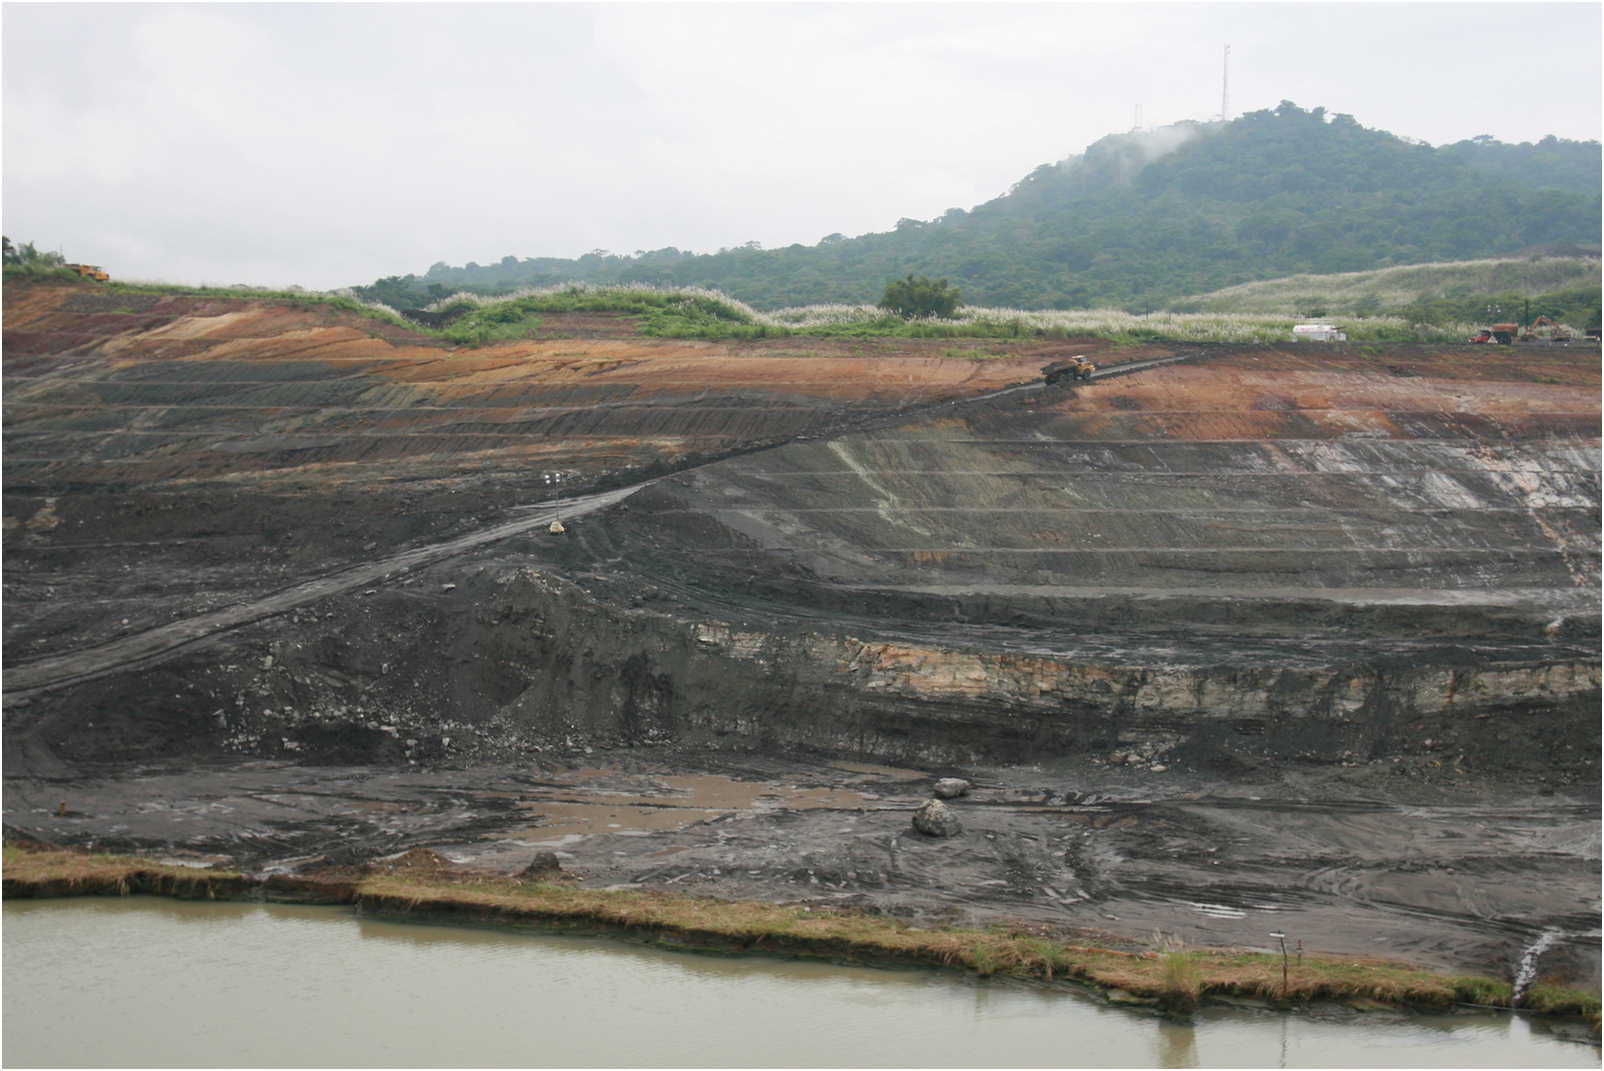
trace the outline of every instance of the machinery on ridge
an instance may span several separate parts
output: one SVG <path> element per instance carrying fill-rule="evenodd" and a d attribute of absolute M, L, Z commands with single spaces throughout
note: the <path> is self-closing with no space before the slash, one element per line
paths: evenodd
<path fill-rule="evenodd" d="M 1055 384 L 1066 379 L 1089 380 L 1096 371 L 1096 366 L 1082 355 L 1076 355 L 1068 359 L 1052 363 L 1042 368 L 1042 373 L 1047 385 Z"/>

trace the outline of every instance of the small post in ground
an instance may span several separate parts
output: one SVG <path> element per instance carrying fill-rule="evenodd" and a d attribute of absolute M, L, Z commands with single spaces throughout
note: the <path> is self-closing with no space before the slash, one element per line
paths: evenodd
<path fill-rule="evenodd" d="M 1282 995 L 1284 1000 L 1288 990 L 1288 956 L 1284 931 L 1273 931 L 1268 935 L 1279 940 L 1283 958 L 1283 980 Z"/>

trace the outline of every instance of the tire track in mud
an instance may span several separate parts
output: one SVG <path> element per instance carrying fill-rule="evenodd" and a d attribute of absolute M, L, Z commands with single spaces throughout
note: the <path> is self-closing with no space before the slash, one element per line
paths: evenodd
<path fill-rule="evenodd" d="M 1120 856 L 1143 863 L 1100 892 L 1111 900 L 1128 899 L 1192 909 L 1215 920 L 1234 920 L 1265 911 L 1304 916 L 1334 909 L 1357 918 L 1389 919 L 1418 928 L 1420 933 L 1473 935 L 1478 941 L 1501 941 L 1510 949 L 1522 948 L 1540 933 L 1558 927 L 1577 937 L 1596 931 L 1596 915 L 1547 903 L 1537 890 L 1545 879 L 1533 876 L 1555 867 L 1554 876 L 1597 857 L 1597 842 L 1582 829 L 1555 839 L 1555 824 L 1590 828 L 1597 811 L 1587 805 L 1557 804 L 1551 808 L 1421 807 L 1375 801 L 1315 800 L 1250 802 L 1214 798 L 1196 803 L 1157 802 L 1146 816 L 1145 838 L 1206 845 L 1211 861 L 1222 863 L 1224 881 L 1216 881 L 1197 858 L 1171 858 L 1165 866 L 1141 836 L 1121 845 Z M 1302 827 L 1300 816 L 1316 819 L 1337 815 L 1350 822 L 1405 823 L 1423 836 L 1396 843 L 1349 826 L 1347 839 L 1330 837 L 1318 826 Z M 1463 839 L 1471 828 L 1497 836 L 1497 844 L 1475 844 Z"/>

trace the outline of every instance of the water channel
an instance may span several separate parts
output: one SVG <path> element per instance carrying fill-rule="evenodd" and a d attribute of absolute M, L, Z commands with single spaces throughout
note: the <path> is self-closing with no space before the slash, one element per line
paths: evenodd
<path fill-rule="evenodd" d="M 136 897 L 5 903 L 3 919 L 4 1066 L 99 1066 L 625 1066 L 1512 1067 L 1599 1067 L 1600 1048 L 1558 1036 L 1520 1016 L 1500 1012 L 1426 1016 L 1327 1008 L 1286 1013 L 1211 1005 L 1188 1025 L 1108 1004 L 1088 994 L 925 971 L 858 968 L 804 962 L 680 954 L 610 940 L 373 921 L 344 909 L 173 901 Z"/>

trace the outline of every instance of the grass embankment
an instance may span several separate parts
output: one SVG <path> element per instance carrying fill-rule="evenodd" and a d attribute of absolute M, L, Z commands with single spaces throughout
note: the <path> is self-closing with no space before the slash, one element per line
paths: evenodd
<path fill-rule="evenodd" d="M 363 907 L 386 914 L 492 922 L 531 923 L 620 932 L 654 941 L 714 951 L 752 952 L 873 963 L 967 968 L 982 977 L 998 975 L 1049 981 L 1074 981 L 1152 1001 L 1167 1010 L 1191 1011 L 1208 995 L 1253 997 L 1275 1002 L 1364 999 L 1392 1005 L 1446 1008 L 1460 1002 L 1507 1006 L 1512 993 L 1509 984 L 1479 977 L 1446 977 L 1378 960 L 1342 960 L 1308 957 L 1290 969 L 1284 989 L 1280 956 L 1211 950 L 1130 953 L 1078 945 L 1004 926 L 985 929 L 918 929 L 896 919 L 825 909 L 687 898 L 642 891 L 602 891 L 491 880 L 468 885 L 397 875 L 371 877 L 359 885 Z M 1582 1004 L 1589 996 L 1595 1017 L 1599 997 L 1574 992 L 1578 1014 L 1590 1014 Z"/>
<path fill-rule="evenodd" d="M 1281 1004 L 1319 1000 L 1366 1000 L 1396 1006 L 1446 1008 L 1458 1003 L 1508 1007 L 1513 992 L 1507 983 L 1475 976 L 1447 977 L 1380 960 L 1308 956 L 1290 967 L 1284 987 L 1280 956 L 1224 950 L 1168 949 L 1136 953 L 1089 947 L 1009 927 L 920 929 L 899 920 L 849 911 L 696 898 L 642 890 L 606 891 L 487 875 L 370 871 L 342 884 L 340 894 L 323 899 L 354 903 L 371 914 L 396 918 L 608 933 L 682 949 L 824 959 L 839 962 L 969 969 L 978 975 L 1078 982 L 1176 1012 L 1189 1012 L 1208 996 L 1254 997 Z M 192 898 L 274 897 L 274 882 L 257 882 L 242 875 L 159 865 L 140 859 L 5 846 L 4 889 L 6 898 L 147 893 Z M 1584 1019 L 1599 1028 L 1600 994 L 1550 986 L 1534 986 L 1520 1006 L 1539 1013 Z M 296 881 L 289 899 L 306 900 L 305 881 Z"/>
<path fill-rule="evenodd" d="M 3 894 L 5 899 L 101 895 L 151 894 L 196 899 L 226 899 L 246 893 L 252 881 L 243 874 L 160 864 L 143 859 L 91 854 L 66 850 L 30 849 L 6 843 L 3 849 Z"/>

